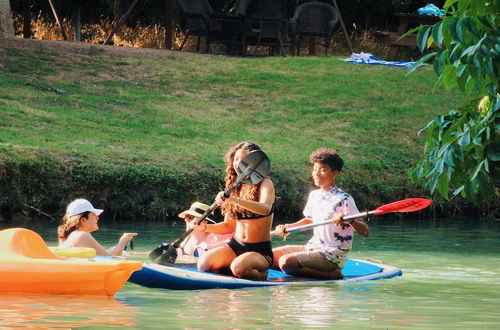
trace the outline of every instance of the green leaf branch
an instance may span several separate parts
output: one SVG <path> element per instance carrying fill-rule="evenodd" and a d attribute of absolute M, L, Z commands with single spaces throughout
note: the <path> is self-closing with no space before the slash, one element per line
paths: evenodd
<path fill-rule="evenodd" d="M 434 88 L 443 87 L 447 90 L 458 88 L 461 92 L 470 96 L 470 102 L 460 108 L 450 110 L 447 114 L 439 116 L 428 123 L 418 134 L 426 133 L 424 159 L 416 164 L 409 172 L 411 178 L 417 182 L 427 186 L 433 194 L 437 192 L 448 199 L 451 191 L 453 196 L 459 195 L 477 204 L 481 200 L 491 200 L 499 195 L 500 127 L 500 17 L 500 1 L 492 0 L 447 0 L 444 6 L 445 15 L 441 21 L 431 26 L 427 25 L 416 28 L 412 32 L 417 32 L 417 45 L 422 52 L 434 45 L 435 51 L 424 56 L 408 70 L 408 75 L 425 62 L 431 62 L 437 78 Z"/>

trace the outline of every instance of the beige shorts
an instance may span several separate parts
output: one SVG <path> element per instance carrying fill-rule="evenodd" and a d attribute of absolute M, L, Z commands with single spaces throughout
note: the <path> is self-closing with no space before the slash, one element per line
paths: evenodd
<path fill-rule="evenodd" d="M 346 259 L 349 251 L 338 251 L 338 253 L 333 255 L 322 251 L 306 251 L 303 245 L 287 245 L 281 247 L 275 248 L 274 251 L 283 255 L 292 253 L 296 257 L 298 261 L 301 266 L 323 271 L 329 271 L 333 270 L 337 268 L 343 268 Z"/>

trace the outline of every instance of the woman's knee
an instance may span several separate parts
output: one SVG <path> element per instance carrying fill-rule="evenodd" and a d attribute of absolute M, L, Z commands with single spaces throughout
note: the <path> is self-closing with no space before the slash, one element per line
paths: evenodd
<path fill-rule="evenodd" d="M 211 268 L 209 262 L 208 264 L 207 259 L 202 256 L 198 261 L 197 265 L 198 271 L 209 272 Z"/>
<path fill-rule="evenodd" d="M 239 278 L 246 278 L 247 276 L 255 266 L 251 259 L 247 257 L 248 258 L 241 258 L 239 257 L 232 262 L 230 266 L 231 271 L 233 275 Z"/>
<path fill-rule="evenodd" d="M 249 271 L 249 268 L 244 266 L 239 263 L 232 263 L 230 267 L 232 274 L 236 277 L 241 278 L 245 278 L 247 275 Z"/>
<path fill-rule="evenodd" d="M 261 255 L 254 252 L 250 252 L 239 256 L 231 263 L 230 268 L 234 276 L 241 278 L 254 278 L 256 273 L 261 273 L 267 276 L 267 271 L 269 267 L 269 262 Z"/>
<path fill-rule="evenodd" d="M 218 259 L 213 257 L 214 253 L 209 253 L 212 251 L 210 251 L 206 254 L 201 256 L 198 261 L 197 266 L 197 267 L 199 271 L 209 272 L 213 272 L 216 268 L 215 261 L 219 260 Z"/>
<path fill-rule="evenodd" d="M 264 267 L 259 267 L 255 265 L 232 264 L 230 268 L 232 273 L 235 277 L 240 278 L 254 280 L 266 280 L 268 273 L 268 268 Z"/>

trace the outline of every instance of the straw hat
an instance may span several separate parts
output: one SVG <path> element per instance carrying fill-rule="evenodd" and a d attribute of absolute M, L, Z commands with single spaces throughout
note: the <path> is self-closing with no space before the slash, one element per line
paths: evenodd
<path fill-rule="evenodd" d="M 194 202 L 191 206 L 190 209 L 182 212 L 179 215 L 180 218 L 184 218 L 187 215 L 191 215 L 197 217 L 201 217 L 206 211 L 210 209 L 210 206 L 207 205 L 203 203 L 198 202 Z M 215 222 L 207 217 L 206 220 L 207 220 L 211 222 Z"/>

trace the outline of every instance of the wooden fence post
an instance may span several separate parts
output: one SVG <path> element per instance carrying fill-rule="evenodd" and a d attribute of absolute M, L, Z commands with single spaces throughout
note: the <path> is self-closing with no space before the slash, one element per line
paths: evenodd
<path fill-rule="evenodd" d="M 32 36 L 31 25 L 31 15 L 30 0 L 23 0 L 23 38 L 29 38 Z"/>
<path fill-rule="evenodd" d="M 79 6 L 77 7 L 76 7 L 73 14 L 74 28 L 74 41 L 80 42 L 81 40 L 81 7 Z"/>
<path fill-rule="evenodd" d="M 67 41 L 68 39 L 68 38 L 65 31 L 63 26 L 56 9 L 54 4 L 52 0 L 48 0 L 54 16 L 59 27 L 64 40 Z"/>
<path fill-rule="evenodd" d="M 174 26 L 173 22 L 174 16 L 173 10 L 174 12 L 174 0 L 166 0 L 165 27 L 166 32 L 165 37 L 165 48 L 170 50 L 171 48 L 172 50 L 173 42 L 173 30 Z"/>
<path fill-rule="evenodd" d="M 339 19 L 342 31 L 343 34 L 349 50 L 350 51 L 350 55 L 354 53 L 351 42 L 344 23 L 338 6 L 336 0 L 332 0 L 335 7 L 338 13 L 339 17 Z"/>

